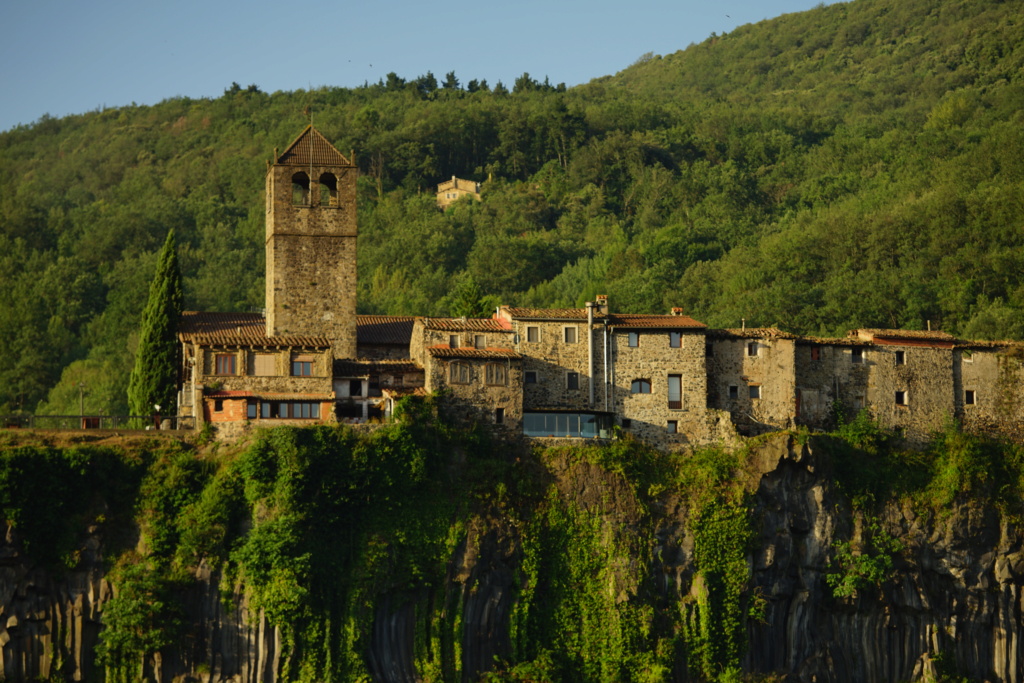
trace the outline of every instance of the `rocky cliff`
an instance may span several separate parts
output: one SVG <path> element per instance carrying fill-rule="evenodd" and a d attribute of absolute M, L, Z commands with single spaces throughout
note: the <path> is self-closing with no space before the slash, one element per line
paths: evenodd
<path fill-rule="evenodd" d="M 1024 602 L 1024 539 L 1012 513 L 962 497 L 944 510 L 929 509 L 905 497 L 879 502 L 869 514 L 855 508 L 836 482 L 827 449 L 818 442 L 782 434 L 753 445 L 726 480 L 698 482 L 697 487 L 731 486 L 744 514 L 716 520 L 743 519 L 748 527 L 739 546 L 741 586 L 729 593 L 729 569 L 716 576 L 697 525 L 696 498 L 648 473 L 641 476 L 609 461 L 579 456 L 573 448 L 549 449 L 535 461 L 508 466 L 533 496 L 500 489 L 464 512 L 434 577 L 372 582 L 373 589 L 346 593 L 356 619 L 326 627 L 321 643 L 346 642 L 362 658 L 363 674 L 384 681 L 474 680 L 487 669 L 506 680 L 542 680 L 577 665 L 573 678 L 692 680 L 715 675 L 731 655 L 728 625 L 734 618 L 742 642 L 734 651 L 740 670 L 756 674 L 780 674 L 797 681 L 892 681 L 950 677 L 1009 682 L 1024 682 Z M 118 592 L 100 527 L 83 529 L 75 568 L 61 571 L 34 561 L 10 522 L 0 548 L 0 680 L 23 681 L 38 679 L 99 680 L 104 673 L 95 656 L 109 602 Z M 273 681 L 279 678 L 317 678 L 311 663 L 310 610 L 295 613 L 307 628 L 272 626 L 273 607 L 255 611 L 237 571 L 225 592 L 221 571 L 200 562 L 178 586 L 176 613 L 182 624 L 171 642 L 140 657 L 133 675 L 161 681 Z M 313 658 L 330 672 L 332 653 L 323 651 Z M 854 579 L 839 591 L 836 576 L 845 572 Z M 893 540 L 886 555 L 878 539 Z"/>

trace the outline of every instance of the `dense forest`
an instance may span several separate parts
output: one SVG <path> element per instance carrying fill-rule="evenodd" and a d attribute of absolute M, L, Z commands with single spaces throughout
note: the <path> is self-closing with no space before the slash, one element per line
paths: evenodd
<path fill-rule="evenodd" d="M 1024 22 L 1017 3 L 992 0 L 855 0 L 738 28 L 667 56 L 645 55 L 623 71 L 572 89 L 524 74 L 510 85 L 428 74 L 408 79 L 395 74 L 363 87 L 268 93 L 233 83 L 216 99 L 171 98 L 154 106 L 128 106 L 39 121 L 0 134 L 0 278 L 6 294 L 0 317 L 0 411 L 77 412 L 81 383 L 87 412 L 123 412 L 142 308 L 167 230 L 176 231 L 187 308 L 228 311 L 263 306 L 264 164 L 311 120 L 343 153 L 353 149 L 360 168 L 359 309 L 365 313 L 446 315 L 484 312 L 496 302 L 534 306 L 572 306 L 603 292 L 617 311 L 665 312 L 676 304 L 711 326 L 771 325 L 806 334 L 841 335 L 854 326 L 937 328 L 972 338 L 1024 338 Z M 434 184 L 454 175 L 484 181 L 482 202 L 462 202 L 443 213 L 434 208 Z"/>

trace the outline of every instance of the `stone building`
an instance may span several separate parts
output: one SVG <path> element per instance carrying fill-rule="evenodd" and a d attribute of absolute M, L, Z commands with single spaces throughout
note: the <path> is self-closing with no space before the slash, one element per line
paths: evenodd
<path fill-rule="evenodd" d="M 1024 379 L 1024 343 L 963 341 L 939 331 L 859 329 L 842 338 L 801 337 L 773 328 L 708 329 L 676 307 L 668 315 L 614 313 L 603 296 L 581 308 L 545 309 L 503 306 L 489 319 L 356 315 L 356 166 L 310 126 L 268 166 L 266 187 L 267 313 L 184 313 L 179 332 L 183 361 L 178 411 L 229 435 L 254 425 L 386 420 L 402 396 L 435 394 L 448 414 L 511 434 L 535 438 L 600 438 L 626 432 L 662 448 L 680 448 L 798 426 L 824 430 L 866 408 L 883 426 L 898 430 L 910 441 L 922 441 L 954 419 L 975 430 L 1024 439 L 1024 405 L 1018 389 Z M 479 192 L 479 185 L 455 178 L 439 186 L 439 201 Z"/>
<path fill-rule="evenodd" d="M 450 181 L 445 181 L 437 185 L 436 199 L 438 208 L 443 210 L 453 203 L 468 195 L 479 202 L 480 196 L 481 183 L 474 181 L 460 179 L 453 175 Z"/>

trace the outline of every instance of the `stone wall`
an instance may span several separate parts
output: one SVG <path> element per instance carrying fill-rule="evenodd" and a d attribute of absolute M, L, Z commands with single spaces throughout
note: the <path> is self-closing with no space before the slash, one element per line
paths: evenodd
<path fill-rule="evenodd" d="M 786 428 L 794 424 L 796 413 L 796 345 L 793 339 L 762 337 L 757 338 L 724 336 L 709 338 L 707 351 L 708 407 L 728 411 L 739 428 L 747 434 L 755 434 L 771 429 Z"/>
<path fill-rule="evenodd" d="M 796 389 L 799 393 L 797 423 L 822 430 L 833 427 L 837 414 L 842 413 L 850 418 L 866 406 L 869 368 L 864 361 L 867 346 L 863 344 L 854 345 L 798 341 L 795 348 Z M 859 349 L 861 363 L 856 361 L 854 349 Z"/>
<path fill-rule="evenodd" d="M 706 404 L 705 336 L 702 330 L 681 333 L 680 348 L 671 348 L 669 331 L 633 330 L 637 335 L 637 346 L 629 347 L 629 330 L 614 330 L 610 339 L 614 361 L 613 406 L 623 427 L 644 441 L 660 447 L 672 447 L 694 442 L 701 443 L 707 441 Z M 669 406 L 669 375 L 681 375 L 681 399 L 679 408 Z M 649 382 L 650 393 L 632 393 L 634 381 Z"/>
<path fill-rule="evenodd" d="M 1024 384 L 1024 367 L 1016 348 L 990 348 L 958 349 L 954 352 L 954 398 L 956 414 L 966 429 L 1024 441 L 1024 401 L 1021 394 L 1021 388 Z M 968 392 L 972 392 L 973 404 L 967 403 Z"/>
<path fill-rule="evenodd" d="M 428 358 L 425 370 L 425 389 L 429 392 L 443 391 L 448 408 L 459 420 L 497 426 L 497 410 L 503 411 L 499 430 L 512 434 L 521 434 L 523 412 L 522 365 L 520 359 Z M 488 364 L 504 365 L 507 382 L 503 385 L 489 385 L 486 381 Z M 452 363 L 464 363 L 469 369 L 469 382 L 464 384 L 450 382 Z"/>
<path fill-rule="evenodd" d="M 341 358 L 356 358 L 356 250 L 357 232 L 355 167 L 302 167 L 274 164 L 267 174 L 266 261 L 266 311 L 268 336 L 292 335 L 325 336 L 331 339 L 335 356 Z M 301 172 L 310 176 L 310 205 L 293 204 L 292 176 Z M 337 194 L 326 206 L 320 203 L 320 177 L 328 173 L 337 180 Z"/>
<path fill-rule="evenodd" d="M 949 349 L 920 347 L 878 345 L 864 351 L 864 359 L 869 371 L 867 401 L 875 417 L 883 426 L 899 430 L 911 441 L 922 442 L 954 417 L 953 384 L 953 351 Z M 903 404 L 898 403 L 897 392 L 901 392 Z"/>
<path fill-rule="evenodd" d="M 532 373 L 536 381 L 523 384 L 523 404 L 526 411 L 543 409 L 594 410 L 609 410 L 610 402 L 606 405 L 603 366 L 604 343 L 601 327 L 591 331 L 594 340 L 595 402 L 592 407 L 589 402 L 590 381 L 586 320 L 562 321 L 512 320 L 512 325 L 517 339 L 516 350 L 523 355 L 523 373 Z M 569 389 L 569 373 L 576 373 L 579 388 Z M 574 330 L 575 342 L 566 342 L 566 329 Z M 537 328 L 537 341 L 530 341 L 530 328 Z"/>
<path fill-rule="evenodd" d="M 224 390 L 276 393 L 327 394 L 331 392 L 333 366 L 330 352 L 322 349 L 264 350 L 245 349 L 234 347 L 207 347 L 196 350 L 196 382 L 207 386 L 218 385 Z M 291 363 L 294 356 L 312 357 L 312 376 L 291 376 Z M 216 375 L 216 355 L 226 354 L 235 356 L 236 375 Z M 274 356 L 274 375 L 255 375 L 255 357 L 264 354 Z"/>

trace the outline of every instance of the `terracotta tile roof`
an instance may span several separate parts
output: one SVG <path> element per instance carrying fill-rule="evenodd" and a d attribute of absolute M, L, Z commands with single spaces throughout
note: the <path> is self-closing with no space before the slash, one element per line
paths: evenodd
<path fill-rule="evenodd" d="M 910 330 L 888 329 L 873 329 L 863 328 L 849 331 L 850 337 L 858 337 L 862 339 L 887 338 L 894 339 L 904 339 L 938 341 L 950 342 L 956 339 L 953 335 L 942 331 L 934 330 Z"/>
<path fill-rule="evenodd" d="M 843 346 L 871 346 L 872 342 L 851 337 L 841 338 L 831 338 L 823 337 L 805 336 L 803 337 L 796 337 L 796 343 L 808 345 Z"/>
<path fill-rule="evenodd" d="M 179 341 L 207 345 L 269 347 L 276 346 L 287 347 L 330 348 L 330 341 L 325 337 L 301 336 L 267 336 L 265 319 L 263 315 L 254 313 L 219 313 L 186 311 L 182 313 L 178 331 Z"/>
<path fill-rule="evenodd" d="M 426 349 L 433 358 L 460 358 L 483 359 L 522 359 L 521 355 L 515 351 L 510 349 L 500 349 L 496 348 L 478 349 L 467 347 L 452 349 L 446 346 L 437 346 Z"/>
<path fill-rule="evenodd" d="M 703 329 L 707 326 L 688 316 L 678 315 L 621 314 L 613 314 L 608 317 L 609 325 L 619 328 L 656 329 Z"/>
<path fill-rule="evenodd" d="M 323 167 L 352 166 L 351 161 L 347 159 L 310 124 L 286 149 L 284 153 L 279 156 L 276 163 L 282 165 L 306 167 L 312 166 Z"/>
<path fill-rule="evenodd" d="M 514 319 L 560 320 L 587 320 L 587 312 L 585 308 L 539 309 L 535 308 L 503 307 L 510 315 Z M 595 319 L 601 317 L 595 312 Z"/>
<path fill-rule="evenodd" d="M 511 332 L 511 327 L 506 321 L 489 318 L 420 318 L 425 328 L 431 330 L 454 331 L 506 332 Z"/>
<path fill-rule="evenodd" d="M 410 316 L 357 315 L 357 343 L 362 344 L 403 345 L 408 346 L 412 336 L 412 331 L 415 318 Z"/>
<path fill-rule="evenodd" d="M 988 341 L 984 340 L 959 340 L 954 345 L 955 348 L 968 349 L 987 349 L 1018 348 L 1024 348 L 1024 342 L 1015 340 Z"/>
<path fill-rule="evenodd" d="M 750 339 L 774 338 L 781 339 L 798 339 L 798 336 L 772 327 L 767 328 L 732 328 L 708 330 L 708 336 Z"/>
<path fill-rule="evenodd" d="M 333 377 L 364 377 L 372 374 L 405 373 L 422 372 L 422 368 L 415 362 L 407 359 L 387 360 L 360 360 L 338 359 L 333 362 Z"/>

